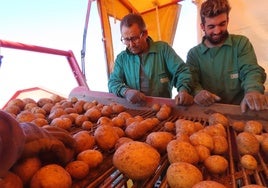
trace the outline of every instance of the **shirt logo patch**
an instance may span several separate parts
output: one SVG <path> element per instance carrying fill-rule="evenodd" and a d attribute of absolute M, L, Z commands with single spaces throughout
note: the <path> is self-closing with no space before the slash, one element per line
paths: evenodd
<path fill-rule="evenodd" d="M 239 78 L 238 77 L 238 73 L 233 73 L 235 74 L 230 74 L 230 78 L 233 79 Z"/>
<path fill-rule="evenodd" d="M 160 82 L 162 83 L 166 83 L 169 82 L 169 78 L 167 77 L 163 77 L 165 78 L 160 78 Z"/>

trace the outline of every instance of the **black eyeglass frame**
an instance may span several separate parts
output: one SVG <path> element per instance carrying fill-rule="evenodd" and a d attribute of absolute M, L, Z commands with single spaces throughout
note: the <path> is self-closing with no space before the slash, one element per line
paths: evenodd
<path fill-rule="evenodd" d="M 131 42 L 136 44 L 138 41 L 139 40 L 140 40 L 144 33 L 143 31 L 142 31 L 139 36 L 134 36 L 129 38 L 125 38 L 121 37 L 121 39 L 120 39 L 122 43 L 126 45 L 130 43 Z"/>

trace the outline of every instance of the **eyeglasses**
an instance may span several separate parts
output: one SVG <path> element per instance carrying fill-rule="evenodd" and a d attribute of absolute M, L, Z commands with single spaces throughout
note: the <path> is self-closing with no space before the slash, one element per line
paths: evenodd
<path fill-rule="evenodd" d="M 129 38 L 125 38 L 121 37 L 121 42 L 126 45 L 130 44 L 130 42 L 135 43 L 137 43 L 141 38 L 143 34 L 143 32 L 140 32 L 142 33 L 138 36 L 134 36 Z"/>

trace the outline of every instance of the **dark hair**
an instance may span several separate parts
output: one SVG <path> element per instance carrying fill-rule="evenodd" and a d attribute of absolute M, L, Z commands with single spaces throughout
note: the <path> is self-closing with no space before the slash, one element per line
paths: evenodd
<path fill-rule="evenodd" d="M 134 24 L 137 24 L 139 27 L 141 31 L 142 31 L 146 30 L 146 26 L 144 21 L 141 15 L 135 13 L 131 13 L 123 17 L 123 19 L 121 21 L 120 25 L 120 29 L 121 31 L 123 26 L 130 27 Z"/>
<path fill-rule="evenodd" d="M 230 12 L 231 8 L 228 2 L 228 0 L 206 0 L 206 1 L 202 3 L 200 12 L 201 22 L 204 23 L 205 23 L 205 18 L 208 17 L 214 17 L 219 15 L 223 13 L 226 13 L 228 17 Z"/>

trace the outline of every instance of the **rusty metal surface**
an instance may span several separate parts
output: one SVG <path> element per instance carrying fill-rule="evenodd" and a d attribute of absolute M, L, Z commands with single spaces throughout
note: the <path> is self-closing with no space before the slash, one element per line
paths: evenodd
<path fill-rule="evenodd" d="M 155 115 L 150 106 L 155 103 L 166 104 L 172 106 L 173 112 L 169 119 L 160 122 L 160 124 L 152 131 L 159 131 L 163 129 L 163 126 L 166 121 L 174 122 L 178 119 L 186 119 L 201 123 L 204 125 L 208 125 L 208 118 L 211 113 L 218 112 L 224 114 L 230 121 L 230 122 L 238 120 L 257 120 L 263 123 L 265 127 L 265 132 L 267 132 L 268 120 L 268 111 L 255 112 L 251 111 L 242 114 L 239 106 L 231 105 L 216 104 L 209 107 L 202 107 L 195 105 L 184 107 L 174 105 L 174 101 L 170 99 L 148 97 L 146 105 L 133 105 L 128 103 L 125 99 L 116 97 L 113 95 L 108 93 L 79 90 L 73 90 L 69 97 L 76 97 L 80 99 L 91 101 L 96 100 L 101 103 L 106 104 L 114 102 L 122 104 L 127 108 L 127 112 L 134 116 L 139 114 L 145 118 L 153 117 Z M 239 161 L 241 157 L 237 150 L 236 141 L 236 132 L 230 127 L 228 127 L 227 132 L 229 148 L 228 153 L 224 156 L 229 162 L 229 167 L 225 174 L 217 175 L 209 174 L 201 163 L 198 167 L 201 171 L 205 180 L 214 180 L 219 182 L 230 188 L 238 188 L 244 185 L 255 184 L 266 186 L 268 186 L 268 154 L 261 151 L 255 156 L 258 162 L 258 167 L 255 171 L 245 169 L 242 167 Z M 161 161 L 157 170 L 152 177 L 142 182 L 134 182 L 123 175 L 113 166 L 112 161 L 113 150 L 111 152 L 105 155 L 105 161 L 95 172 L 91 173 L 89 177 L 81 181 L 75 182 L 74 187 L 86 187 L 123 188 L 131 187 L 135 188 L 144 187 L 153 187 L 168 188 L 168 186 L 165 174 L 169 164 L 166 154 L 162 155 Z"/>

